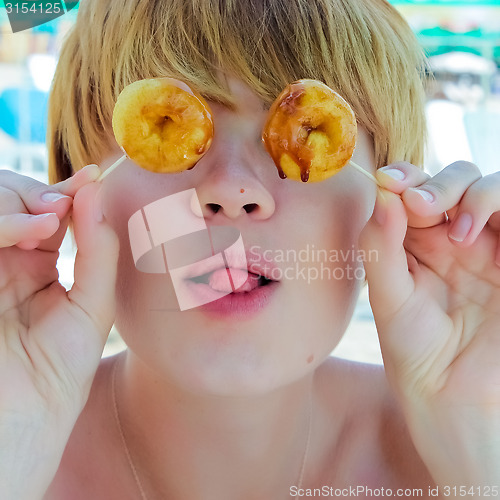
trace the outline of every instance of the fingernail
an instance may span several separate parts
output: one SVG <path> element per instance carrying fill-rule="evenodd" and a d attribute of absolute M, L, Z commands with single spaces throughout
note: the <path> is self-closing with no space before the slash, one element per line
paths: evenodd
<path fill-rule="evenodd" d="M 86 175 L 92 180 L 95 180 L 100 176 L 101 172 L 99 167 L 95 164 L 90 164 L 81 169 L 86 171 Z"/>
<path fill-rule="evenodd" d="M 473 220 L 470 214 L 465 212 L 458 215 L 458 216 L 453 223 L 449 231 L 449 238 L 455 241 L 460 242 L 464 241 L 471 229 Z"/>
<path fill-rule="evenodd" d="M 380 191 L 378 191 L 374 208 L 373 212 L 373 216 L 376 222 L 381 226 L 385 224 L 387 214 L 386 207 L 384 202 L 385 200 L 383 196 Z"/>
<path fill-rule="evenodd" d="M 72 199 L 69 197 L 57 192 L 46 192 L 41 196 L 41 200 L 46 203 L 51 203 L 56 202 L 62 199 Z"/>
<path fill-rule="evenodd" d="M 421 196 L 424 200 L 425 201 L 429 203 L 433 203 L 435 200 L 434 195 L 430 192 L 429 191 L 415 188 L 408 188 L 412 191 L 416 193 Z"/>
<path fill-rule="evenodd" d="M 406 175 L 403 171 L 402 171 L 398 169 L 391 168 L 387 169 L 380 169 L 380 170 L 383 174 L 387 175 L 395 180 L 400 181 L 405 179 Z"/>
<path fill-rule="evenodd" d="M 46 214 L 32 215 L 31 216 L 32 218 L 38 220 L 44 219 L 52 215 L 56 215 L 57 217 L 57 214 L 53 213 L 44 213 Z"/>

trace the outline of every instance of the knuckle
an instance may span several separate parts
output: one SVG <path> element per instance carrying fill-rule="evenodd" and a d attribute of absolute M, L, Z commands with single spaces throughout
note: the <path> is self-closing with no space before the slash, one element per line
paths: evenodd
<path fill-rule="evenodd" d="M 51 188 L 47 185 L 43 183 L 24 175 L 4 169 L 5 170 L 0 170 L 0 186 L 22 195 L 29 195 L 34 192 L 44 191 Z"/>
<path fill-rule="evenodd" d="M 500 171 L 484 176 L 482 180 L 485 184 L 490 186 L 493 189 L 500 189 Z"/>
<path fill-rule="evenodd" d="M 471 185 L 465 194 L 464 199 L 465 202 L 473 206 L 483 206 L 481 207 L 497 206 L 500 195 L 500 175 L 495 174 L 491 174 L 482 178 Z"/>
<path fill-rule="evenodd" d="M 453 163 L 449 165 L 449 169 L 450 168 L 465 176 L 469 177 L 481 178 L 482 174 L 480 170 L 477 165 L 471 162 L 467 161 L 460 160 Z"/>
<path fill-rule="evenodd" d="M 4 214 L 20 212 L 25 212 L 25 208 L 24 204 L 19 196 L 16 192 L 6 188 L 0 186 L 0 214 Z"/>
<path fill-rule="evenodd" d="M 428 188 L 440 196 L 445 195 L 449 192 L 449 186 L 448 186 L 443 182 L 439 180 L 433 179 L 423 184 L 426 188 Z"/>
<path fill-rule="evenodd" d="M 460 198 L 465 193 L 471 190 L 481 179 L 482 175 L 478 167 L 473 163 L 466 161 L 458 161 L 449 165 L 425 183 L 425 186 L 433 190 L 438 196 L 450 196 L 453 198 L 460 195 Z"/>
<path fill-rule="evenodd" d="M 4 182 L 5 182 L 6 179 L 11 179 L 17 177 L 15 176 L 20 176 L 20 175 L 10 170 L 4 169 L 0 169 L 0 184 Z"/>
<path fill-rule="evenodd" d="M 24 195 L 31 196 L 39 196 L 41 192 L 49 190 L 53 190 L 47 186 L 32 179 L 28 178 L 23 184 L 21 188 Z"/>

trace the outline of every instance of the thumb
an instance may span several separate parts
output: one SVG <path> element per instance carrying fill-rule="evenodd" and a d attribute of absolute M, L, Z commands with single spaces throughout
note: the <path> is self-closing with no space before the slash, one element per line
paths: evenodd
<path fill-rule="evenodd" d="M 94 182 L 83 186 L 76 194 L 73 205 L 73 221 L 77 252 L 74 273 L 75 278 L 73 287 L 68 293 L 69 299 L 88 315 L 95 325 L 102 337 L 104 343 L 114 321 L 115 309 L 115 287 L 117 263 L 119 246 L 116 234 L 103 218 L 99 195 L 101 184 Z"/>
<path fill-rule="evenodd" d="M 373 215 L 363 230 L 360 237 L 360 247 L 366 255 L 375 255 L 375 259 L 368 259 L 364 264 L 368 282 L 370 302 L 377 325 L 383 324 L 397 312 L 402 307 L 414 291 L 414 282 L 408 270 L 407 256 L 403 244 L 407 229 L 407 218 L 404 206 L 399 196 L 386 190 L 378 189 Z"/>

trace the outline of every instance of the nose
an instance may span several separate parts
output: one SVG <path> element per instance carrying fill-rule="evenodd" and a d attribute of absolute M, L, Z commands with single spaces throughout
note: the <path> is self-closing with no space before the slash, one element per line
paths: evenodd
<path fill-rule="evenodd" d="M 263 182 L 266 177 L 260 179 L 258 174 L 249 163 L 248 157 L 244 158 L 244 153 L 238 154 L 232 154 L 226 149 L 224 156 L 216 154 L 210 157 L 210 151 L 202 161 L 206 160 L 205 165 L 196 167 L 206 169 L 204 178 L 196 185 L 196 190 L 204 218 L 209 219 L 222 218 L 235 219 L 246 216 L 254 220 L 265 220 L 272 216 L 275 210 L 275 199 Z"/>
<path fill-rule="evenodd" d="M 253 183 L 245 182 L 243 179 L 239 182 L 226 182 L 220 181 L 211 183 L 211 185 L 196 189 L 202 210 L 203 216 L 208 219 L 213 219 L 215 215 L 224 216 L 230 219 L 235 219 L 246 214 L 251 218 L 257 220 L 263 220 L 269 218 L 275 210 L 275 205 L 273 197 L 265 190 Z"/>

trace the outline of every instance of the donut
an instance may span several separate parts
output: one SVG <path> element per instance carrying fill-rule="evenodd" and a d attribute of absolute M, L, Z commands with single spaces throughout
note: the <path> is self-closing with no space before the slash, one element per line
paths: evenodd
<path fill-rule="evenodd" d="M 150 171 L 160 173 L 177 173 L 194 167 L 197 162 L 208 150 L 212 141 L 214 130 L 210 109 L 205 100 L 185 83 L 172 78 L 153 78 L 134 82 L 123 89 L 118 98 L 114 108 L 112 126 L 116 141 L 128 157 L 141 167 Z"/>
<path fill-rule="evenodd" d="M 325 84 L 316 80 L 302 79 L 288 85 L 271 106 L 262 137 L 264 143 L 277 168 L 280 177 L 305 182 L 320 182 L 339 172 L 351 159 L 356 142 L 357 130 L 356 118 L 350 106 L 344 99 Z"/>

